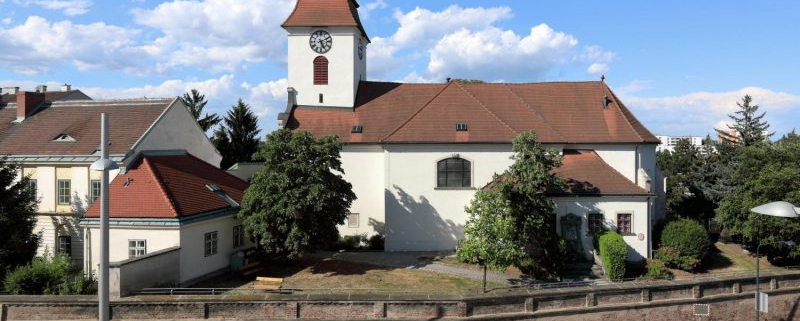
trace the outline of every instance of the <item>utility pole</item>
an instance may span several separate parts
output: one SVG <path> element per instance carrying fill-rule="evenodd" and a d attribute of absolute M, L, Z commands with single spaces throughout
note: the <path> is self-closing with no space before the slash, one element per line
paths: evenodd
<path fill-rule="evenodd" d="M 101 113 L 101 139 L 100 146 L 101 158 L 91 165 L 90 169 L 96 171 L 101 171 L 100 212 L 100 247 L 99 245 L 100 256 L 98 288 L 98 297 L 99 321 L 108 321 L 110 317 L 109 296 L 109 216 L 108 212 L 109 202 L 108 188 L 109 182 L 109 170 L 118 169 L 118 165 L 109 159 L 108 122 L 108 118 L 105 113 Z"/>

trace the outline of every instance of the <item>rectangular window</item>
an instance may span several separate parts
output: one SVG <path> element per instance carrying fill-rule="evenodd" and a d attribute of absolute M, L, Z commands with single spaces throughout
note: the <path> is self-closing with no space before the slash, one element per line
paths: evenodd
<path fill-rule="evenodd" d="M 347 219 L 348 217 L 348 227 L 351 228 L 358 228 L 359 226 L 359 214 L 357 213 L 349 213 Z"/>
<path fill-rule="evenodd" d="M 31 197 L 35 198 L 33 199 L 38 199 L 38 194 L 37 196 L 38 190 L 38 185 L 37 180 L 33 179 L 29 179 L 28 182 L 28 189 L 30 193 Z"/>
<path fill-rule="evenodd" d="M 588 232 L 592 235 L 597 232 L 601 231 L 603 228 L 603 223 L 604 217 L 602 213 L 589 213 L 588 216 Z"/>
<path fill-rule="evenodd" d="M 71 237 L 72 236 L 59 236 L 58 239 L 58 253 L 62 254 L 66 256 L 71 257 L 72 256 Z"/>
<path fill-rule="evenodd" d="M 206 257 L 217 254 L 217 245 L 218 235 L 217 230 L 213 232 L 205 233 L 204 237 L 205 245 L 205 250 L 204 252 Z"/>
<path fill-rule="evenodd" d="M 71 180 L 63 180 L 59 179 L 57 182 L 57 197 L 58 205 L 71 205 Z"/>
<path fill-rule="evenodd" d="M 621 214 L 617 214 L 617 225 L 618 233 L 623 234 L 631 234 L 632 232 L 632 221 L 631 214 L 625 213 L 619 213 Z"/>
<path fill-rule="evenodd" d="M 237 248 L 243 246 L 244 244 L 244 233 L 242 225 L 238 225 L 233 227 L 233 248 Z"/>
<path fill-rule="evenodd" d="M 100 180 L 91 180 L 90 185 L 91 183 L 91 193 L 90 198 L 93 203 L 100 195 L 100 193 L 101 185 Z"/>
<path fill-rule="evenodd" d="M 442 160 L 437 163 L 437 187 L 471 187 L 471 163 L 467 160 L 459 158 L 447 158 L 449 159 Z"/>
<path fill-rule="evenodd" d="M 129 251 L 129 258 L 133 258 L 142 256 L 146 254 L 147 254 L 146 245 L 146 240 L 128 240 L 129 246 L 128 245 Z"/>

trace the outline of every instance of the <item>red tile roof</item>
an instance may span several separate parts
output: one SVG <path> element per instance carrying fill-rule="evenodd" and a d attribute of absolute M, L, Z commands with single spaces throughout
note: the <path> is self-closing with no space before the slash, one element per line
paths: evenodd
<path fill-rule="evenodd" d="M 464 84 L 453 82 L 442 84 L 409 84 L 365 81 L 360 84 L 354 109 L 345 108 L 298 106 L 294 108 L 287 123 L 288 129 L 308 131 L 317 136 L 336 135 L 345 143 L 451 143 L 455 142 L 474 143 L 509 143 L 520 133 L 531 130 L 535 132 L 542 143 L 659 143 L 658 139 L 642 125 L 603 82 L 567 82 L 510 84 L 498 83 Z M 456 123 L 467 123 L 469 129 L 465 132 L 455 131 Z M 353 125 L 363 125 L 362 134 L 349 133 Z M 602 104 L 608 98 L 607 108 Z"/>
<path fill-rule="evenodd" d="M 237 203 L 240 203 L 248 184 L 244 181 L 189 154 L 182 155 L 144 155 L 131 166 L 125 174 L 118 175 L 111 183 L 109 189 L 109 215 L 113 218 L 179 218 L 233 207 L 219 196 L 207 188 L 207 184 L 215 185 Z M 86 217 L 99 217 L 99 202 L 95 202 L 87 210 Z"/>
<path fill-rule="evenodd" d="M 361 23 L 357 10 L 359 6 L 355 0 L 298 0 L 293 11 L 281 26 L 284 27 L 319 27 L 323 26 L 336 27 L 355 27 L 359 29 L 365 38 L 369 41 L 368 37 Z"/>
<path fill-rule="evenodd" d="M 594 151 L 586 150 L 564 150 L 562 162 L 562 166 L 551 171 L 555 174 L 565 179 L 567 183 L 565 194 L 576 195 L 649 195 L 648 191 L 636 185 L 601 159 Z"/>
<path fill-rule="evenodd" d="M 20 123 L 16 123 L 16 107 L 0 107 L 0 155 L 92 155 L 99 145 L 100 113 L 108 113 L 110 128 L 109 132 L 111 144 L 110 154 L 123 154 L 129 151 L 133 145 L 147 130 L 175 99 L 139 99 L 135 100 L 77 101 L 47 103 L 32 115 Z M 68 135 L 76 141 L 52 141 L 60 134 Z"/>

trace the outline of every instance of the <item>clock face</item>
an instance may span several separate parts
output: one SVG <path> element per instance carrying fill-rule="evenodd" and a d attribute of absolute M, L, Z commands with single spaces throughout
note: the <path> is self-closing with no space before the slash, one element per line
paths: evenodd
<path fill-rule="evenodd" d="M 332 38 L 329 33 L 323 30 L 317 30 L 310 36 L 309 42 L 311 49 L 318 53 L 326 53 L 331 49 L 332 45 Z"/>
<path fill-rule="evenodd" d="M 358 48 L 357 48 L 359 60 L 362 60 L 363 58 L 364 52 L 363 43 L 362 45 L 362 41 L 359 37 L 358 42 Z"/>

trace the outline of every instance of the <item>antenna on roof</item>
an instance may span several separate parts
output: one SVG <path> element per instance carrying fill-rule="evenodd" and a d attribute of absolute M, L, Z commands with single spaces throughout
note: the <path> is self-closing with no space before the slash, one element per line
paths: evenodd
<path fill-rule="evenodd" d="M 602 83 L 603 81 L 604 83 L 605 77 L 605 75 L 603 74 L 602 73 L 600 78 Z"/>

